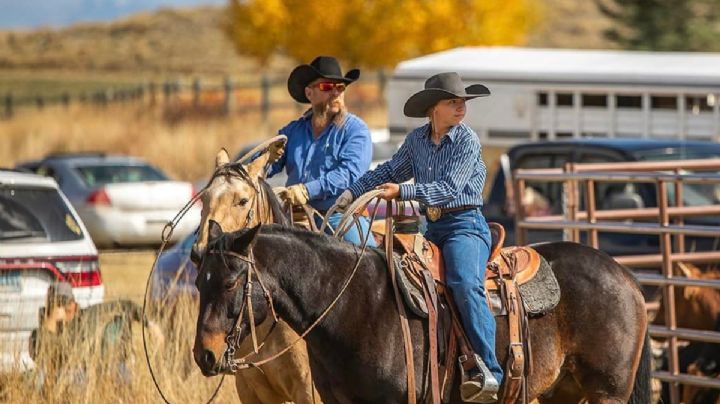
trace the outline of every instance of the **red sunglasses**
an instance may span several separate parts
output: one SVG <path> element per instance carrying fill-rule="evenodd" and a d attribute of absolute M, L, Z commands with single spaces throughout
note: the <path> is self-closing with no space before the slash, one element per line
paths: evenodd
<path fill-rule="evenodd" d="M 346 85 L 347 84 L 343 83 L 321 82 L 313 86 L 316 87 L 321 91 L 326 92 L 331 91 L 334 87 L 338 92 L 342 92 L 346 89 Z"/>

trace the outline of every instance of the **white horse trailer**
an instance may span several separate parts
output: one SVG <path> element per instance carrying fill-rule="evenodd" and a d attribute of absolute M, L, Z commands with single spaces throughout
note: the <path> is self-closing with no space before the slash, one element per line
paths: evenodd
<path fill-rule="evenodd" d="M 478 83 L 486 85 L 492 92 L 492 96 L 469 102 L 465 122 L 474 128 L 484 144 L 505 145 L 534 140 L 591 137 L 669 138 L 720 141 L 720 53 L 665 53 L 628 51 L 541 49 L 502 47 L 464 47 L 433 54 L 400 63 L 388 83 L 387 92 L 390 131 L 394 140 L 401 140 L 410 129 L 423 123 L 424 119 L 408 118 L 403 115 L 403 105 L 410 95 L 423 88 L 425 79 L 434 74 L 449 71 L 457 71 L 467 85 Z"/>

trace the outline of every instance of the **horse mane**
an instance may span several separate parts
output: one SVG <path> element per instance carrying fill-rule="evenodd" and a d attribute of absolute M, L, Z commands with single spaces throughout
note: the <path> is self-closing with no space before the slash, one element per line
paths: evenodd
<path fill-rule="evenodd" d="M 283 209 L 281 204 L 279 200 L 273 191 L 271 186 L 262 178 L 258 180 L 261 190 L 265 195 L 266 199 L 273 214 L 274 220 L 275 222 L 283 227 L 291 227 L 290 220 Z"/>

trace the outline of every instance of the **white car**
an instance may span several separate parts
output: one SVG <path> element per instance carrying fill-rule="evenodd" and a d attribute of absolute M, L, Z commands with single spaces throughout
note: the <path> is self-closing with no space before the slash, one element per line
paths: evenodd
<path fill-rule="evenodd" d="M 49 156 L 42 160 L 23 163 L 18 166 L 56 179 L 86 225 L 96 245 L 103 247 L 160 244 L 163 228 L 196 193 L 192 183 L 171 180 L 161 171 L 140 158 L 99 153 L 74 153 Z M 170 242 L 177 242 L 198 227 L 200 219 L 200 207 L 197 203 L 185 215 L 173 232 Z"/>
<path fill-rule="evenodd" d="M 44 307 L 48 286 L 57 281 L 67 281 L 72 285 L 75 298 L 80 306 L 84 307 L 101 302 L 105 296 L 99 266 L 97 250 L 77 214 L 52 178 L 7 170 L 0 170 L 0 372 L 16 369 L 26 369 L 34 366 L 28 352 L 28 342 L 30 334 L 39 324 L 40 309 Z"/>

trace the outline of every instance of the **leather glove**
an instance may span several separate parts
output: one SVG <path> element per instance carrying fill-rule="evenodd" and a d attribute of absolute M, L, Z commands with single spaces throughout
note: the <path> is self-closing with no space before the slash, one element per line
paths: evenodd
<path fill-rule="evenodd" d="M 296 184 L 279 191 L 278 195 L 280 198 L 294 206 L 304 205 L 308 203 L 309 197 L 307 189 L 304 184 Z"/>
<path fill-rule="evenodd" d="M 343 209 L 350 205 L 353 202 L 354 198 L 350 190 L 345 190 L 337 199 L 335 203 L 337 207 Z"/>
<path fill-rule="evenodd" d="M 274 163 L 284 155 L 285 147 L 285 145 L 281 142 L 276 142 L 276 143 L 270 146 L 267 150 L 269 159 L 269 163 Z"/>

